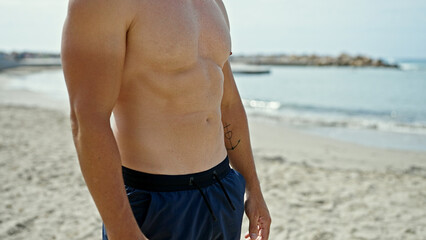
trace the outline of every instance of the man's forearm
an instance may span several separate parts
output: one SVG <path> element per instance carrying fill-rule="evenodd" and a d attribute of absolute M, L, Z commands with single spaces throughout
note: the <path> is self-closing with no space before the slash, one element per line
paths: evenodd
<path fill-rule="evenodd" d="M 143 239 L 143 236 L 137 224 L 130 207 L 124 187 L 122 175 L 119 151 L 108 121 L 98 122 L 92 121 L 84 122 L 80 122 L 78 127 L 73 129 L 74 141 L 78 154 L 81 169 L 87 185 L 105 225 L 109 239 Z"/>
<path fill-rule="evenodd" d="M 242 174 L 246 180 L 246 185 L 247 193 L 256 192 L 260 192 L 260 186 L 256 171 L 250 140 L 247 118 L 244 108 L 240 100 L 232 104 L 221 107 L 222 115 L 222 121 L 224 129 L 225 144 L 230 160 L 232 167 Z"/>

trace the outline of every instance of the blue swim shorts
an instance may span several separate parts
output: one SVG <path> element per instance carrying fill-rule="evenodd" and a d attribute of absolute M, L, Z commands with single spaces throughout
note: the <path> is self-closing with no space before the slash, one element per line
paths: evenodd
<path fill-rule="evenodd" d="M 206 171 L 191 174 L 179 175 L 163 175 L 146 173 L 122 167 L 124 183 L 130 204 L 134 215 L 140 228 L 147 238 L 151 240 L 236 240 L 241 238 L 241 227 L 244 208 L 245 179 L 241 174 L 229 166 L 229 160 L 228 155 L 220 164 Z M 104 224 L 103 226 L 103 240 L 108 240 Z"/>

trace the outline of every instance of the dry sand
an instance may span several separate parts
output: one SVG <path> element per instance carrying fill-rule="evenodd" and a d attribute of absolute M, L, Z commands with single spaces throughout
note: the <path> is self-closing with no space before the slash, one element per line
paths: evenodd
<path fill-rule="evenodd" d="M 250 122 L 253 149 L 262 186 L 273 220 L 270 239 L 387 239 L 426 239 L 426 153 L 421 153 L 373 148 L 338 141 L 307 134 L 272 123 L 268 123 L 252 118 Z M 0 239 L 101 239 L 101 222 L 93 202 L 86 188 L 80 173 L 70 133 L 68 118 L 63 112 L 31 107 L 0 105 L 0 220 Z M 243 225 L 243 233 L 248 228 L 246 218 Z"/>
<path fill-rule="evenodd" d="M 426 153 L 380 149 L 343 142 L 303 133 L 271 123 L 266 124 L 260 121 L 250 120 L 252 142 L 257 166 L 266 200 L 269 205 L 273 221 L 270 239 L 374 239 L 426 239 Z M 245 221 L 244 228 L 249 225 Z"/>

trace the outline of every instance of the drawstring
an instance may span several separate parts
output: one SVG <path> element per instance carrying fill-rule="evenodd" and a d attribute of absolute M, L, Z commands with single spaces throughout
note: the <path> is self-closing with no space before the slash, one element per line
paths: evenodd
<path fill-rule="evenodd" d="M 211 214 L 214 221 L 216 221 L 216 216 L 214 214 L 210 204 L 209 203 L 206 196 L 205 195 L 197 183 L 196 185 L 196 182 L 195 182 L 193 177 L 190 178 L 190 183 L 188 184 L 196 186 L 203 198 L 207 206 L 209 211 Z"/>
<path fill-rule="evenodd" d="M 213 178 L 218 182 L 226 197 L 230 205 L 233 210 L 237 210 L 236 209 L 233 204 L 228 194 L 220 180 L 220 179 L 217 174 L 215 170 L 213 173 Z"/>
<path fill-rule="evenodd" d="M 208 208 L 208 209 L 211 214 L 214 221 L 218 220 L 217 219 L 213 212 L 212 208 L 207 198 L 204 193 L 200 187 L 195 181 L 193 177 L 190 177 L 189 185 L 193 185 L 197 188 L 201 195 Z M 228 201 L 232 209 L 235 211 L 236 209 L 231 200 L 228 194 L 219 177 L 218 176 L 216 171 L 213 171 L 213 179 L 214 179 L 218 182 Z"/>

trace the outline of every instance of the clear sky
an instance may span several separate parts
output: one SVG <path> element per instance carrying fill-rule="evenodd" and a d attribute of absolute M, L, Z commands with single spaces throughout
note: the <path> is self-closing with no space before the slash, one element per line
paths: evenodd
<path fill-rule="evenodd" d="M 374 57 L 397 58 L 426 58 L 426 0 L 420 0 L 305 0 L 223 0 L 228 10 L 228 14 L 230 19 L 234 53 L 262 53 L 329 54 L 333 55 L 345 52 L 352 54 L 363 54 Z M 65 17 L 68 0 L 0 0 L 0 50 L 26 50 L 59 52 L 60 46 L 61 29 Z"/>

